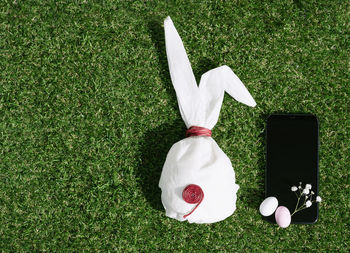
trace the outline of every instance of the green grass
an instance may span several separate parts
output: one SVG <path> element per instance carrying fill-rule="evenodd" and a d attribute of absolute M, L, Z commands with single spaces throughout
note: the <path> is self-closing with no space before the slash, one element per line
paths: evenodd
<path fill-rule="evenodd" d="M 180 1 L 91 1 L 26 1 L 17 0 L 0 2 L 0 247 L 4 252 L 25 251 L 169 251 L 286 252 L 348 252 L 350 248 L 349 151 L 350 142 L 349 29 L 350 17 L 348 1 L 295 0 L 281 1 Z M 184 137 L 185 127 L 181 119 L 168 70 L 164 44 L 163 20 L 167 15 L 171 16 L 184 42 L 197 79 L 207 70 L 224 64 L 230 66 L 245 84 L 258 104 L 254 109 L 241 105 L 226 94 L 218 123 L 213 131 L 213 137 L 232 161 L 240 189 L 238 194 L 237 211 L 225 221 L 209 225 L 201 225 L 182 223 L 166 217 L 160 201 L 159 178 L 166 155 L 172 144 Z M 279 229 L 263 220 L 257 210 L 264 193 L 264 130 L 267 115 L 276 112 L 301 112 L 317 114 L 320 122 L 320 194 L 324 201 L 321 205 L 319 221 L 314 225 L 292 225 L 286 229 Z"/>

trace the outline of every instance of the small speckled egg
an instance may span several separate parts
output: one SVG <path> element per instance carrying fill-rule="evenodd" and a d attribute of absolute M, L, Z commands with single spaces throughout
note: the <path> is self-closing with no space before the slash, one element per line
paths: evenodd
<path fill-rule="evenodd" d="M 289 226 L 291 222 L 291 216 L 290 212 L 287 207 L 283 206 L 279 206 L 276 210 L 275 214 L 275 218 L 277 223 L 280 227 L 285 228 Z"/>
<path fill-rule="evenodd" d="M 277 198 L 273 197 L 267 197 L 260 205 L 259 210 L 261 214 L 261 215 L 265 216 L 269 216 L 273 214 L 278 206 L 278 202 Z"/>

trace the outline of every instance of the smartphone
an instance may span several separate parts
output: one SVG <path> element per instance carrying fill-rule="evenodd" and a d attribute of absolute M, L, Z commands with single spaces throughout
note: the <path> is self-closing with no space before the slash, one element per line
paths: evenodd
<path fill-rule="evenodd" d="M 319 154 L 319 126 L 317 117 L 311 114 L 272 114 L 267 118 L 266 141 L 266 162 L 265 185 L 265 193 L 266 197 L 275 196 L 278 200 L 279 204 L 288 208 L 291 214 L 294 212 L 297 204 L 299 189 L 294 193 L 291 189 L 292 185 L 298 187 L 301 181 L 303 189 L 307 183 L 312 185 L 311 191 L 314 191 L 313 200 L 318 195 L 319 181 L 319 170 L 318 166 Z M 318 218 L 318 203 L 313 203 L 310 207 L 300 211 L 292 215 L 291 223 L 311 224 L 316 222 Z M 269 221 L 275 223 L 275 217 L 272 215 L 266 218 Z M 301 198 L 299 206 L 304 202 L 304 198 Z"/>

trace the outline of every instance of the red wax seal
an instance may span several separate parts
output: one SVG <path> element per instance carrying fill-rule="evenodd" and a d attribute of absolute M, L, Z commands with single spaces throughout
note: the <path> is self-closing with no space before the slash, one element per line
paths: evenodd
<path fill-rule="evenodd" d="M 193 184 L 189 184 L 191 185 L 186 186 L 182 193 L 182 197 L 184 201 L 190 204 L 197 204 L 191 212 L 183 216 L 185 218 L 191 214 L 192 214 L 202 201 L 204 197 L 204 194 L 200 186 Z"/>
<path fill-rule="evenodd" d="M 213 132 L 209 129 L 203 127 L 197 126 L 191 126 L 186 132 L 186 137 L 195 136 L 206 136 L 210 137 L 212 133 Z"/>

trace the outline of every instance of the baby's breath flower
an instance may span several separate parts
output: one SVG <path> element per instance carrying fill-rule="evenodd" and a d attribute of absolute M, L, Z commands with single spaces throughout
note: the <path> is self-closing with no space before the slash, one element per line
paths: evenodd
<path fill-rule="evenodd" d="M 301 192 L 306 195 L 309 194 L 310 190 L 309 192 L 309 189 L 306 188 Z"/>
<path fill-rule="evenodd" d="M 315 191 L 311 191 L 312 185 L 310 184 L 306 184 L 304 188 L 302 185 L 302 181 L 301 183 L 300 181 L 298 186 L 293 186 L 291 187 L 291 191 L 295 192 L 296 191 L 299 189 L 299 193 L 301 192 L 301 194 L 297 194 L 296 195 L 297 199 L 297 203 L 295 208 L 292 214 L 290 215 L 292 216 L 296 213 L 307 208 L 311 207 L 313 202 L 320 202 L 322 201 L 321 197 L 316 195 L 316 197 L 317 198 L 313 199 L 313 195 L 315 195 Z M 304 201 L 300 200 L 304 197 Z"/>
<path fill-rule="evenodd" d="M 312 204 L 312 203 L 309 199 L 308 202 L 307 200 L 305 204 L 307 208 L 311 206 Z"/>

